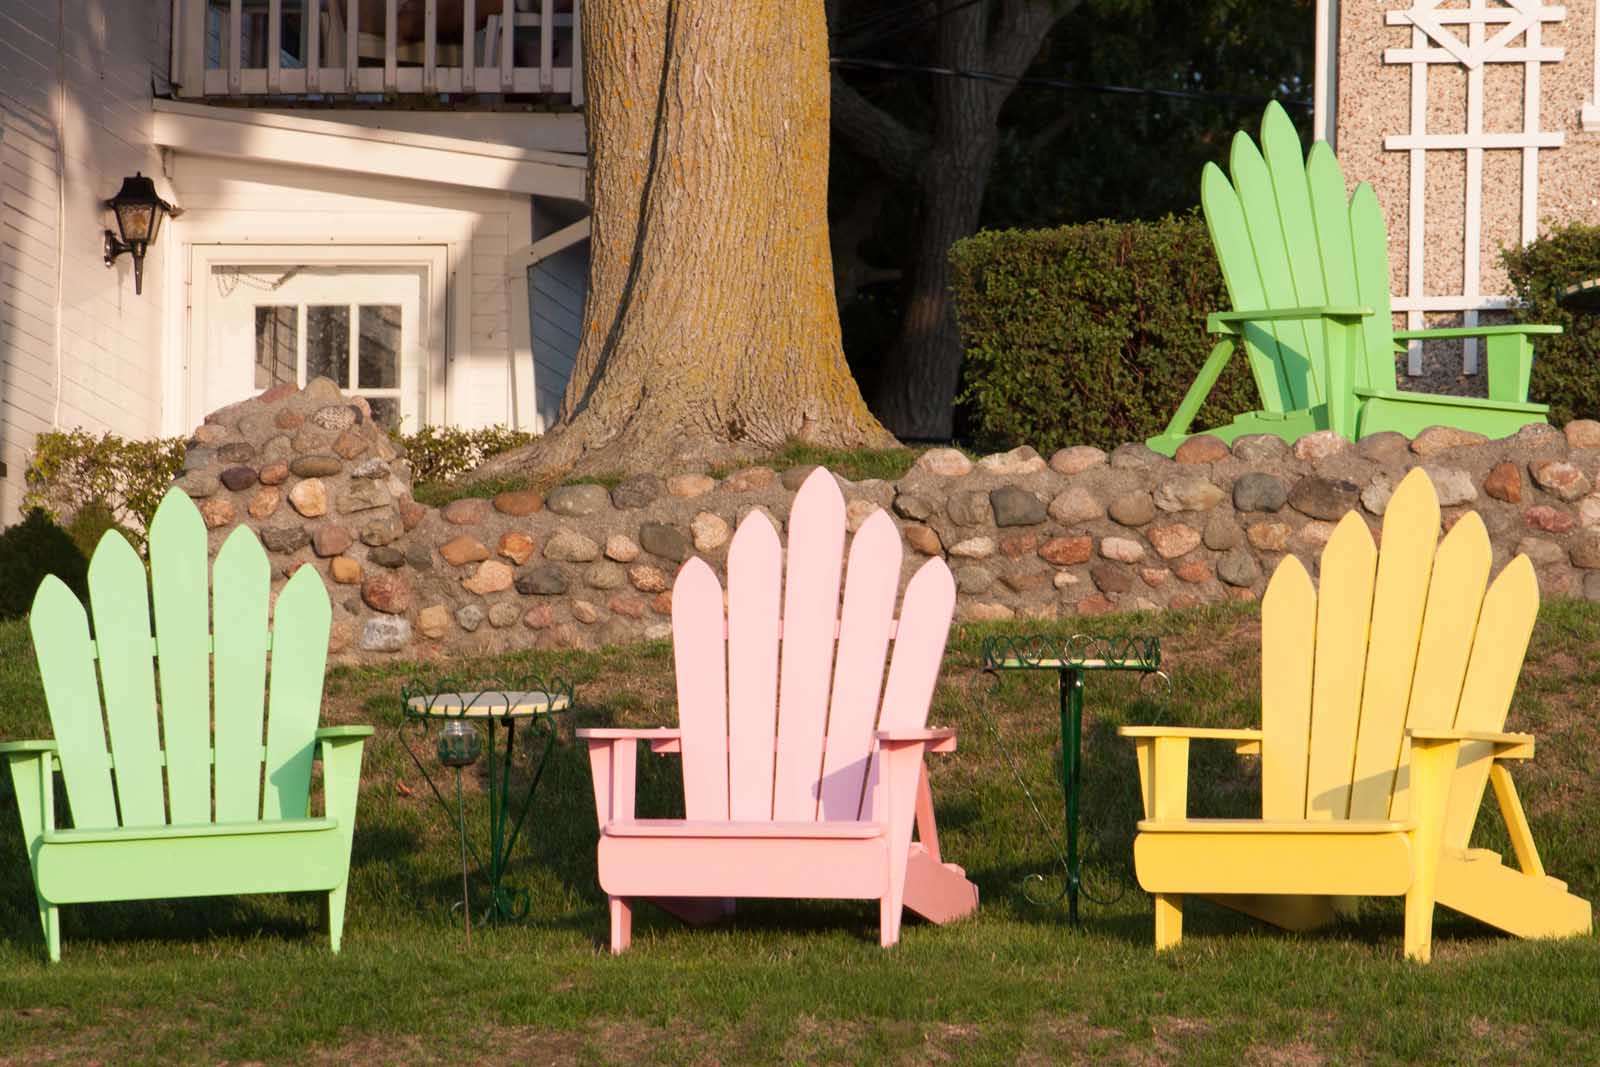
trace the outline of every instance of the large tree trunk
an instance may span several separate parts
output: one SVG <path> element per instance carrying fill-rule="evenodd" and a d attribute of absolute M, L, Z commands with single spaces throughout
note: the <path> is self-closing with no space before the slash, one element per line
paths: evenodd
<path fill-rule="evenodd" d="M 731 7 L 715 0 L 589 0 L 584 4 L 583 44 L 593 229 L 584 332 L 557 429 L 515 462 L 548 470 L 649 470 L 671 456 L 704 455 L 708 445 L 778 447 L 791 438 L 835 447 L 892 446 L 893 440 L 868 411 L 842 355 L 826 221 L 829 121 L 829 82 L 822 0 L 754 0 Z"/>

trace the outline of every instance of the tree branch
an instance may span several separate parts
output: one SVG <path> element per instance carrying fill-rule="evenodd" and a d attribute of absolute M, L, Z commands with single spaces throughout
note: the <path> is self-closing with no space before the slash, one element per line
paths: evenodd
<path fill-rule="evenodd" d="M 1008 0 L 992 33 L 983 69 L 1019 78 L 1033 62 L 1045 38 L 1056 24 L 1081 5 L 1082 0 Z"/>
<path fill-rule="evenodd" d="M 929 145 L 928 137 L 909 129 L 892 116 L 877 107 L 835 73 L 831 77 L 831 125 L 852 150 L 875 164 L 889 176 L 901 182 L 911 182 L 915 180 Z"/>

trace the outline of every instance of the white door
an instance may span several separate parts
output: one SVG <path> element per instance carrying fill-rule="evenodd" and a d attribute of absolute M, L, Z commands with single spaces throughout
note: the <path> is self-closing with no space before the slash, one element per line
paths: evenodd
<path fill-rule="evenodd" d="M 198 423 L 206 413 L 287 382 L 302 386 L 319 375 L 332 379 L 348 394 L 366 397 L 378 423 L 416 429 L 421 423 L 428 329 L 425 300 L 426 266 L 342 266 L 323 264 L 213 264 L 204 280 L 204 347 L 190 362 L 190 423 Z"/>

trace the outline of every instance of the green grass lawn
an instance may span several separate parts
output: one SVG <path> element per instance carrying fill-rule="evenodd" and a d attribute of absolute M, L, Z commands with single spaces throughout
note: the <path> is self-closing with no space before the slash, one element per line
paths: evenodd
<path fill-rule="evenodd" d="M 1113 736 L 1117 723 L 1156 719 L 1202 725 L 1255 725 L 1259 616 L 1234 606 L 1095 621 L 1102 630 L 1158 632 L 1175 685 L 1164 703 L 1129 679 L 1101 676 L 1089 681 L 1084 827 L 1091 861 L 1083 927 L 1068 927 L 1063 904 L 1030 904 L 1021 880 L 1049 867 L 1051 851 L 973 698 L 980 692 L 1054 829 L 1059 827 L 1053 678 L 1009 676 L 995 689 L 972 685 L 981 638 L 996 627 L 967 627 L 954 638 L 931 719 L 960 728 L 960 751 L 934 759 L 932 776 L 944 851 L 980 884 L 983 901 L 976 918 L 944 928 L 909 921 L 897 950 L 878 949 L 876 903 L 748 902 L 730 925 L 693 931 L 641 904 L 631 953 L 615 960 L 603 952 L 607 915 L 594 878 L 595 819 L 585 758 L 578 748 L 558 748 L 511 880 L 533 898 L 525 921 L 476 930 L 468 952 L 450 905 L 461 893 L 452 822 L 438 810 L 399 742 L 398 688 L 419 666 L 335 670 L 328 679 L 325 721 L 374 723 L 364 777 L 343 954 L 329 955 L 313 897 L 259 897 L 64 908 L 63 964 L 46 965 L 9 784 L 0 782 L 0 1064 L 189 1062 L 842 1063 L 1600 1063 L 1600 943 L 1520 943 L 1441 911 L 1430 967 L 1403 962 L 1399 905 L 1372 901 L 1359 919 L 1311 936 L 1292 937 L 1198 903 L 1190 908 L 1182 947 L 1158 959 L 1151 949 L 1151 905 L 1126 874 L 1138 798 L 1130 747 Z M 1600 736 L 1595 715 L 1600 607 L 1555 602 L 1544 609 L 1510 723 L 1538 734 L 1538 759 L 1515 769 L 1548 869 L 1591 900 L 1600 890 Z M 596 653 L 524 654 L 455 665 L 463 675 L 557 674 L 577 684 L 584 722 L 658 726 L 674 722 L 670 650 L 664 644 Z M 1 737 L 49 735 L 24 625 L 0 624 Z M 1253 761 L 1201 744 L 1191 778 L 1192 812 L 1244 816 L 1259 802 Z M 641 814 L 671 815 L 680 806 L 676 758 L 640 755 Z M 1476 832 L 1478 843 L 1510 852 L 1491 802 Z M 486 801 L 480 779 L 468 778 L 469 801 L 481 818 Z"/>

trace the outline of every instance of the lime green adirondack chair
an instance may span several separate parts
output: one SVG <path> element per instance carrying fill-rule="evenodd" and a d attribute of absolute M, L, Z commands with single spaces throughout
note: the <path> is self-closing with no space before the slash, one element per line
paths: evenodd
<path fill-rule="evenodd" d="M 1381 208 L 1370 185 L 1362 182 L 1346 201 L 1345 180 L 1333 151 L 1325 142 L 1315 142 L 1304 159 L 1293 123 L 1278 103 L 1269 104 L 1263 117 L 1260 150 L 1242 130 L 1234 136 L 1230 154 L 1231 182 L 1215 164 L 1207 164 L 1202 177 L 1202 207 L 1235 311 L 1208 315 L 1208 331 L 1222 335 L 1164 432 L 1146 443 L 1169 456 L 1189 437 L 1191 424 L 1228 360 L 1242 345 L 1261 398 L 1262 410 L 1241 414 L 1228 425 L 1202 431 L 1227 441 L 1249 434 L 1271 434 L 1291 442 L 1313 431 L 1331 429 L 1352 441 L 1384 430 L 1414 435 L 1430 425 L 1450 425 L 1499 438 L 1546 419 L 1547 405 L 1526 402 L 1532 358 L 1531 335 L 1561 333 L 1555 325 L 1513 325 L 1402 331 L 1392 330 L 1387 231 Z M 1487 399 L 1400 391 L 1395 372 L 1397 341 L 1472 338 L 1487 339 Z"/>
<path fill-rule="evenodd" d="M 0 744 L 12 776 L 49 956 L 60 960 L 60 905 L 84 902 L 299 891 L 325 891 L 332 949 L 340 945 L 363 744 L 371 726 L 317 728 L 332 608 L 315 568 L 301 567 L 277 596 L 268 633 L 270 565 L 260 543 L 248 528 L 235 529 L 218 554 L 207 594 L 207 530 L 188 496 L 170 490 L 151 523 L 149 581 L 142 560 L 118 533 L 107 533 L 93 554 L 88 577 L 92 618 L 63 582 L 51 575 L 41 583 L 30 613 L 30 626 L 56 739 Z M 324 768 L 324 815 L 310 815 L 309 799 L 314 757 Z M 60 770 L 74 825 L 57 826 L 53 775 Z"/>

